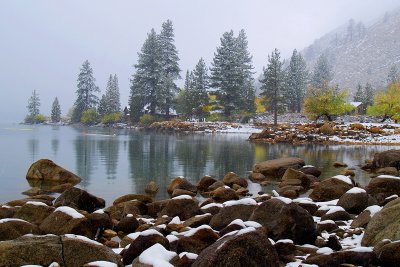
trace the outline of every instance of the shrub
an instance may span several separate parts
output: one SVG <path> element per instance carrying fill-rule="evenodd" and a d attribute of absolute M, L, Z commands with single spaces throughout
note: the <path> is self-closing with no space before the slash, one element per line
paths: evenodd
<path fill-rule="evenodd" d="M 152 114 L 145 114 L 140 117 L 140 124 L 144 126 L 148 126 L 149 125 L 156 121 L 157 121 L 156 117 L 151 115 Z"/>
<path fill-rule="evenodd" d="M 120 112 L 114 112 L 103 116 L 101 120 L 102 123 L 106 124 L 110 124 L 117 123 L 121 121 L 122 116 Z"/>
<path fill-rule="evenodd" d="M 100 120 L 100 116 L 94 108 L 92 108 L 83 112 L 83 114 L 81 118 L 81 122 L 84 124 L 88 125 L 92 125 L 98 123 Z"/>

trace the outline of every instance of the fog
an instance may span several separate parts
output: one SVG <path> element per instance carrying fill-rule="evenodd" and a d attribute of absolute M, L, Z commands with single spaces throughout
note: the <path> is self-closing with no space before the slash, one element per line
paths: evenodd
<path fill-rule="evenodd" d="M 109 74 L 118 74 L 122 106 L 128 105 L 130 77 L 134 71 L 137 55 L 149 31 L 153 28 L 159 33 L 162 23 L 168 19 L 172 20 L 175 31 L 175 43 L 179 53 L 183 78 L 187 69 L 192 69 L 202 56 L 209 65 L 220 39 L 224 32 L 232 29 L 237 33 L 242 27 L 246 31 L 257 77 L 267 62 L 267 57 L 276 46 L 285 58 L 289 57 L 294 49 L 301 50 L 326 33 L 347 22 L 350 18 L 367 23 L 381 16 L 400 5 L 398 0 L 295 0 L 272 1 L 260 0 L 241 1 L 231 0 L 204 0 L 200 1 L 176 0 L 141 1 L 67 0 L 56 1 L 52 0 L 0 0 L 0 121 L 22 121 L 28 112 L 26 107 L 29 98 L 34 90 L 38 91 L 41 101 L 41 114 L 49 115 L 53 100 L 57 96 L 60 102 L 62 113 L 66 114 L 72 106 L 76 96 L 76 82 L 80 67 L 86 59 L 90 61 L 99 87 L 104 92 Z M 182 85 L 183 81 L 177 81 L 178 85 Z"/>

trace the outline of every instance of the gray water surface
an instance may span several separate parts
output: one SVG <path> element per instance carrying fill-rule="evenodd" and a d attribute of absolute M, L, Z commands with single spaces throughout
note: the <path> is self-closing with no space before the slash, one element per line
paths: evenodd
<path fill-rule="evenodd" d="M 248 134 L 164 134 L 130 130 L 120 130 L 104 128 L 90 128 L 67 126 L 40 126 L 9 124 L 0 126 L 0 203 L 24 197 L 21 193 L 30 188 L 25 176 L 30 164 L 42 158 L 47 158 L 80 176 L 83 180 L 77 186 L 105 199 L 108 206 L 116 198 L 124 194 L 133 193 L 143 193 L 146 184 L 153 179 L 160 187 L 157 199 L 167 197 L 165 188 L 174 177 L 183 176 L 195 184 L 203 175 L 210 175 L 221 179 L 225 173 L 231 171 L 245 177 L 256 162 L 282 157 L 293 156 L 303 158 L 307 164 L 314 165 L 323 171 L 322 178 L 327 178 L 340 173 L 341 169 L 332 167 L 334 161 L 343 161 L 356 169 L 356 180 L 365 185 L 370 179 L 368 174 L 360 170 L 358 166 L 363 164 L 366 159 L 371 159 L 375 153 L 393 148 L 386 146 L 335 146 L 309 145 L 293 146 L 285 144 L 254 144 L 247 141 Z M 250 185 L 253 192 L 261 190 L 267 191 L 272 188 L 262 188 L 258 185 Z"/>

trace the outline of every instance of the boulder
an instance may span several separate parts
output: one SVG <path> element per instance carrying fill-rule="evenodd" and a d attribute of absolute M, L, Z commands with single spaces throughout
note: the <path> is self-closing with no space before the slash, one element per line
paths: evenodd
<path fill-rule="evenodd" d="M 343 162 L 335 161 L 333 164 L 333 166 L 338 168 L 341 167 L 347 167 L 348 165 L 347 164 Z"/>
<path fill-rule="evenodd" d="M 239 198 L 238 194 L 232 189 L 230 188 L 223 187 L 219 187 L 212 192 L 212 199 L 217 202 L 222 203 L 226 201 L 233 200 L 238 200 Z"/>
<path fill-rule="evenodd" d="M 18 218 L 32 223 L 37 225 L 41 224 L 43 220 L 47 217 L 54 211 L 54 207 L 47 206 L 47 205 L 41 202 L 27 202 L 14 214 L 14 218 Z"/>
<path fill-rule="evenodd" d="M 183 224 L 184 226 L 191 227 L 197 227 L 201 225 L 209 224 L 213 216 L 210 214 L 204 214 L 200 215 L 197 215 L 186 220 L 185 221 Z"/>
<path fill-rule="evenodd" d="M 149 196 L 144 194 L 128 194 L 117 198 L 117 199 L 114 200 L 113 205 L 115 205 L 133 200 L 136 200 L 146 204 L 149 203 L 151 203 L 153 201 L 152 197 Z"/>
<path fill-rule="evenodd" d="M 12 218 L 19 208 L 5 205 L 1 206 L 0 207 L 0 219 L 8 218 Z"/>
<path fill-rule="evenodd" d="M 160 234 L 155 230 L 148 230 L 141 233 L 136 233 L 129 235 L 133 240 L 130 244 L 129 248 L 122 252 L 123 264 L 128 265 L 132 263 L 134 259 L 140 255 L 143 251 L 157 243 L 163 245 L 167 250 L 169 247 L 169 242 L 167 238 Z"/>
<path fill-rule="evenodd" d="M 151 181 L 146 185 L 145 189 L 145 193 L 152 195 L 155 195 L 159 190 L 159 188 L 155 181 Z"/>
<path fill-rule="evenodd" d="M 102 229 L 111 229 L 113 225 L 112 226 L 112 221 L 110 216 L 107 213 L 103 212 L 96 212 L 89 214 L 87 217 L 88 223 L 90 226 L 90 228 L 97 231 L 97 229 L 101 228 Z"/>
<path fill-rule="evenodd" d="M 208 175 L 204 176 L 203 176 L 198 183 L 197 186 L 198 191 L 203 192 L 204 192 L 208 191 L 208 187 L 212 185 L 212 184 L 216 182 L 216 180 L 210 176 L 206 176 Z"/>
<path fill-rule="evenodd" d="M 121 257 L 117 254 L 113 252 L 113 250 L 97 242 L 81 236 L 70 235 L 66 235 L 61 237 L 62 247 L 62 253 L 64 261 L 64 266 L 83 266 L 84 264 L 96 261 L 105 261 L 113 263 L 118 266 L 122 267 Z"/>
<path fill-rule="evenodd" d="M 350 178 L 340 175 L 338 175 L 331 178 L 322 181 L 315 186 L 313 191 L 309 197 L 314 201 L 328 201 L 340 198 L 340 197 L 354 186 Z"/>
<path fill-rule="evenodd" d="M 377 174 L 382 174 L 386 175 L 399 176 L 399 171 L 394 167 L 383 167 L 385 168 L 380 168 L 377 170 L 376 171 Z"/>
<path fill-rule="evenodd" d="M 192 267 L 214 267 L 237 266 L 254 266 L 275 267 L 279 266 L 278 263 L 279 259 L 276 250 L 263 232 L 248 228 L 250 229 L 244 229 L 233 235 L 226 236 L 222 238 L 202 251 L 192 265 Z"/>
<path fill-rule="evenodd" d="M 233 206 L 228 206 L 221 208 L 217 214 L 213 216 L 210 222 L 210 226 L 214 229 L 219 230 L 223 229 L 225 227 L 233 221 L 237 219 L 241 219 L 241 220 L 245 221 L 249 220 L 250 217 L 257 206 L 255 205 L 231 205 Z"/>
<path fill-rule="evenodd" d="M 375 253 L 371 250 L 366 252 L 358 251 L 353 251 L 349 250 L 345 251 L 334 252 L 330 254 L 317 254 L 309 257 L 303 262 L 307 264 L 314 264 L 318 266 L 328 267 L 332 267 L 341 266 L 347 264 L 351 266 L 374 266 L 376 262 L 376 257 Z"/>
<path fill-rule="evenodd" d="M 154 218 L 158 217 L 159 213 L 166 207 L 170 200 L 171 199 L 165 199 L 167 200 L 154 201 L 156 202 L 149 203 L 145 206 L 147 206 L 147 215 L 148 215 Z"/>
<path fill-rule="evenodd" d="M 312 216 L 307 211 L 288 199 L 278 198 L 274 198 L 264 202 L 255 209 L 249 220 L 258 222 L 267 229 L 268 236 L 274 240 L 285 239 L 292 239 L 297 244 L 304 244 L 306 243 L 313 244 L 317 236 L 316 226 Z"/>
<path fill-rule="evenodd" d="M 263 174 L 259 173 L 251 172 L 249 176 L 249 178 L 252 182 L 259 183 L 266 181 L 267 179 Z"/>
<path fill-rule="evenodd" d="M 101 198 L 95 196 L 89 193 L 84 190 L 74 187 L 72 187 L 63 192 L 55 201 L 54 206 L 58 207 L 61 206 L 68 206 L 78 210 L 84 210 L 90 213 L 98 209 L 105 207 L 105 200 Z"/>
<path fill-rule="evenodd" d="M 381 266 L 396 266 L 399 264 L 400 260 L 400 242 L 396 241 L 398 242 L 389 242 L 389 243 L 382 246 L 377 253 L 376 253 Z"/>
<path fill-rule="evenodd" d="M 321 221 L 327 220 L 338 221 L 346 221 L 351 219 L 351 217 L 349 213 L 345 211 L 342 207 L 339 207 L 335 206 L 337 207 L 333 207 L 321 217 Z"/>
<path fill-rule="evenodd" d="M 188 180 L 182 177 L 177 177 L 173 179 L 167 188 L 167 191 L 169 195 L 173 195 L 172 194 L 175 189 L 182 189 L 193 192 L 193 193 L 197 193 L 197 187 L 189 182 Z"/>
<path fill-rule="evenodd" d="M 130 216 L 128 215 L 120 220 L 118 224 L 116 225 L 115 230 L 117 231 L 121 231 L 127 234 L 130 233 L 134 232 L 138 227 L 139 225 L 139 223 L 137 219 L 131 215 Z"/>
<path fill-rule="evenodd" d="M 39 227 L 44 233 L 51 234 L 61 235 L 66 234 L 74 234 L 86 236 L 92 238 L 94 237 L 93 230 L 90 226 L 88 221 L 86 217 L 79 213 L 71 207 L 62 206 L 59 207 L 42 222 Z"/>
<path fill-rule="evenodd" d="M 375 214 L 372 218 L 368 224 L 367 228 L 365 229 L 365 233 L 361 243 L 364 246 L 374 246 L 379 242 L 384 239 L 389 239 L 393 241 L 400 240 L 400 198 L 392 201 L 385 205 L 382 210 Z"/>
<path fill-rule="evenodd" d="M 233 172 L 228 172 L 223 178 L 223 180 L 224 184 L 231 187 L 235 184 L 236 184 L 242 187 L 246 187 L 248 186 L 248 182 L 244 179 L 240 177 L 240 176 Z"/>
<path fill-rule="evenodd" d="M 191 191 L 186 190 L 182 189 L 176 188 L 171 195 L 172 198 L 183 195 L 188 195 L 192 197 L 195 197 L 197 194 Z"/>
<path fill-rule="evenodd" d="M 264 161 L 257 164 L 253 167 L 253 172 L 258 173 L 262 173 L 264 176 L 272 178 L 281 178 L 285 172 L 288 168 L 297 169 L 299 169 L 305 165 L 304 160 L 299 158 L 293 157 L 288 157 L 286 158 L 282 158 Z"/>
<path fill-rule="evenodd" d="M 69 171 L 59 166 L 52 161 L 48 159 L 40 159 L 32 164 L 28 170 L 26 177 L 29 180 L 35 180 L 50 181 L 63 183 L 67 183 L 76 184 L 80 182 L 81 178 Z"/>
<path fill-rule="evenodd" d="M 188 232 L 183 236 L 179 237 L 177 241 L 177 245 L 176 249 L 177 253 L 185 252 L 189 252 L 197 254 L 201 253 L 204 249 L 212 244 L 218 240 L 219 235 L 213 231 L 210 227 L 206 226 L 201 226 L 197 229 L 193 229 Z"/>
<path fill-rule="evenodd" d="M 394 167 L 398 170 L 400 170 L 400 150 L 389 150 L 384 152 L 376 153 L 374 156 L 372 163 L 372 167 L 375 169 L 387 167 Z"/>
<path fill-rule="evenodd" d="M 325 135 L 331 135 L 335 134 L 335 131 L 333 127 L 332 127 L 330 123 L 326 122 L 319 128 L 320 133 L 324 134 Z"/>
<path fill-rule="evenodd" d="M 5 219 L 1 219 L 0 222 L 0 241 L 9 240 L 11 240 L 17 238 L 26 234 L 37 234 L 41 233 L 40 229 L 35 225 L 29 222 L 19 219 L 11 218 L 7 218 Z"/>
<path fill-rule="evenodd" d="M 200 213 L 200 209 L 198 203 L 198 201 L 188 196 L 187 197 L 188 198 L 182 198 L 180 197 L 185 197 L 187 196 L 181 196 L 170 200 L 162 210 L 161 209 L 160 215 L 166 215 L 170 217 L 173 217 L 178 216 L 181 220 L 185 220 L 190 218 Z"/>
<path fill-rule="evenodd" d="M 300 171 L 305 174 L 309 174 L 315 176 L 315 177 L 319 177 L 320 176 L 322 172 L 317 168 L 313 166 L 306 165 L 299 169 L 299 171 Z"/>
<path fill-rule="evenodd" d="M 337 205 L 342 207 L 348 212 L 354 214 L 358 214 L 364 210 L 368 205 L 368 195 L 364 189 L 356 187 L 353 188 L 349 190 L 339 198 Z"/>
<path fill-rule="evenodd" d="M 292 169 L 293 168 L 288 168 L 282 177 L 282 182 L 286 182 L 293 180 L 298 180 L 302 183 L 298 184 L 302 186 L 305 188 L 309 188 L 311 183 L 310 179 L 307 176 L 307 175 L 300 171 Z"/>
<path fill-rule="evenodd" d="M 371 179 L 369 183 L 366 187 L 366 192 L 378 201 L 378 203 L 382 204 L 385 200 L 388 197 L 392 195 L 396 195 L 400 196 L 400 177 L 393 176 L 387 175 L 381 175 L 377 177 L 372 179 Z"/>

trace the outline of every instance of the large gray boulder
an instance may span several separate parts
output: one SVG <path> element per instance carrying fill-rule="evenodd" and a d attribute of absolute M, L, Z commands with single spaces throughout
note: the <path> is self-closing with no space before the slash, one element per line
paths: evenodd
<path fill-rule="evenodd" d="M 396 195 L 400 196 L 400 177 L 393 176 L 387 175 L 381 175 L 377 177 L 370 180 L 369 184 L 366 186 L 366 190 L 368 194 L 378 201 L 378 203 L 383 203 L 387 197 L 394 195 Z"/>
<path fill-rule="evenodd" d="M 105 207 L 105 200 L 101 198 L 95 196 L 89 193 L 84 190 L 74 187 L 72 187 L 63 192 L 55 201 L 54 206 L 58 207 L 59 206 L 67 206 L 71 207 L 75 209 L 88 211 L 90 213 L 98 209 Z"/>
<path fill-rule="evenodd" d="M 346 176 L 338 175 L 331 178 L 322 181 L 315 186 L 313 191 L 309 197 L 314 201 L 328 201 L 338 199 L 349 190 L 354 187 L 351 179 Z"/>
<path fill-rule="evenodd" d="M 372 164 L 373 168 L 375 169 L 387 167 L 394 167 L 398 170 L 400 170 L 400 150 L 390 150 L 374 154 L 374 158 Z"/>
<path fill-rule="evenodd" d="M 40 159 L 32 164 L 28 170 L 26 177 L 29 180 L 48 181 L 62 183 L 67 183 L 76 184 L 82 181 L 80 177 L 65 169 L 59 166 L 52 161 L 48 159 Z"/>
<path fill-rule="evenodd" d="M 39 234 L 40 230 L 37 225 L 31 223 L 24 220 L 13 218 L 8 218 L 4 219 L 0 219 L 0 241 L 7 240 L 11 240 L 17 238 L 26 234 Z"/>

